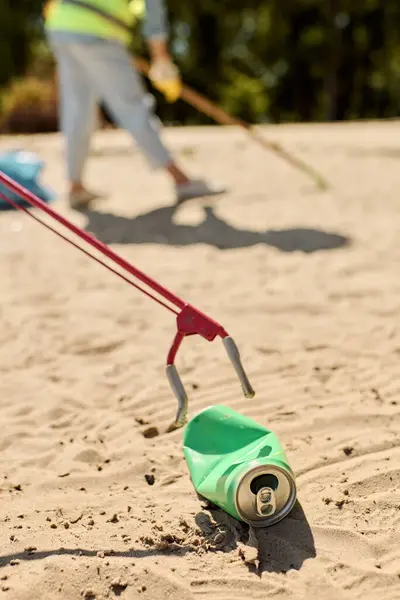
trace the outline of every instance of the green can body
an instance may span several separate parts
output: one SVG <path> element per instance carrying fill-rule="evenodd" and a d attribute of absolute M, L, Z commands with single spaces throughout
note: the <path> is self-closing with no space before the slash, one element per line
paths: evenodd
<path fill-rule="evenodd" d="M 233 517 L 257 527 L 264 527 L 276 523 L 289 513 L 296 500 L 296 489 L 294 475 L 289 465 L 284 451 L 276 435 L 258 423 L 224 406 L 216 405 L 208 408 L 196 415 L 186 426 L 184 432 L 184 453 L 194 487 L 199 494 L 224 510 Z"/>

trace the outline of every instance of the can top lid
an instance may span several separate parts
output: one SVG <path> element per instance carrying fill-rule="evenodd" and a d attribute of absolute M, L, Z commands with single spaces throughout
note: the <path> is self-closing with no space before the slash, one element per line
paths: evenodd
<path fill-rule="evenodd" d="M 246 472 L 238 483 L 236 493 L 236 508 L 239 515 L 245 522 L 254 525 L 263 526 L 263 524 L 271 524 L 286 516 L 293 506 L 296 498 L 296 490 L 294 481 L 288 472 L 282 468 L 275 465 L 264 465 L 254 466 Z"/>

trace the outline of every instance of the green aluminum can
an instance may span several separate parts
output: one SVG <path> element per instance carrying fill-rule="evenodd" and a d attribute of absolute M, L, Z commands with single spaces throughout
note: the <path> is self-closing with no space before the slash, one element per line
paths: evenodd
<path fill-rule="evenodd" d="M 296 500 L 296 487 L 294 475 L 289 465 L 284 451 L 276 435 L 256 422 L 222 405 L 216 405 L 207 408 L 198 414 L 186 425 L 183 438 L 184 444 L 184 453 L 193 485 L 199 495 L 207 499 L 224 510 L 233 517 L 255 527 L 264 527 L 272 525 L 284 518 L 292 509 Z"/>

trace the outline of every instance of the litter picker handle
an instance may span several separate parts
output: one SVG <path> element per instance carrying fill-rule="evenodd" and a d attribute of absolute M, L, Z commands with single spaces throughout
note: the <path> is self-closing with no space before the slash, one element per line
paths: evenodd
<path fill-rule="evenodd" d="M 184 338 L 188 336 L 198 335 L 210 342 L 217 337 L 222 338 L 225 348 L 239 378 L 244 393 L 247 398 L 252 398 L 255 394 L 242 365 L 238 348 L 233 340 L 221 325 L 156 282 L 113 251 L 107 246 L 75 225 L 64 217 L 52 209 L 39 198 L 0 171 L 0 183 L 23 199 L 30 205 L 44 212 L 101 253 L 131 275 L 136 278 L 177 308 L 179 312 L 100 259 L 83 248 L 28 210 L 0 192 L 0 198 L 10 203 L 15 209 L 23 211 L 51 231 L 142 292 L 175 314 L 177 321 L 177 331 L 167 357 L 167 376 L 174 394 L 178 401 L 178 409 L 175 421 L 169 428 L 169 432 L 179 428 L 186 424 L 188 409 L 188 397 L 181 379 L 174 363 L 177 352 Z"/>
<path fill-rule="evenodd" d="M 233 365 L 241 384 L 244 394 L 246 398 L 252 398 L 255 396 L 255 392 L 250 382 L 242 364 L 239 350 L 236 344 L 232 338 L 228 336 L 222 340 L 229 358 Z"/>

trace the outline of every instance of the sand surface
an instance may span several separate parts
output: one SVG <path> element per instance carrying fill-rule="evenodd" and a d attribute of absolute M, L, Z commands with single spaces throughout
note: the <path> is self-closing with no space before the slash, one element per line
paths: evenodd
<path fill-rule="evenodd" d="M 400 600 L 400 397 L 400 122 L 266 127 L 264 132 L 319 168 L 335 187 L 320 194 L 306 177 L 248 140 L 239 131 L 210 128 L 165 131 L 165 139 L 192 174 L 204 173 L 232 187 L 227 196 L 173 207 L 170 186 L 162 174 L 152 174 L 124 132 L 101 132 L 96 138 L 87 176 L 92 186 L 109 193 L 86 216 L 69 210 L 64 200 L 62 149 L 60 136 L 1 139 L 0 148 L 22 147 L 38 152 L 46 162 L 43 180 L 61 193 L 53 207 L 93 233 L 153 277 L 221 322 L 236 339 L 257 394 L 253 400 L 245 400 L 221 344 L 193 338 L 184 343 L 177 362 L 190 393 L 190 416 L 209 404 L 224 403 L 272 428 L 281 438 L 297 478 L 299 504 L 287 519 L 267 530 L 250 530 L 221 511 L 204 509 L 191 486 L 181 447 L 181 432 L 164 433 L 177 408 L 163 370 L 166 353 L 175 331 L 174 316 L 21 213 L 0 213 L 0 466 L 0 596 L 11 600 L 140 599 L 194 600 L 289 599 L 348 600 Z M 158 428 L 159 436 L 146 438 L 148 427 Z"/>

